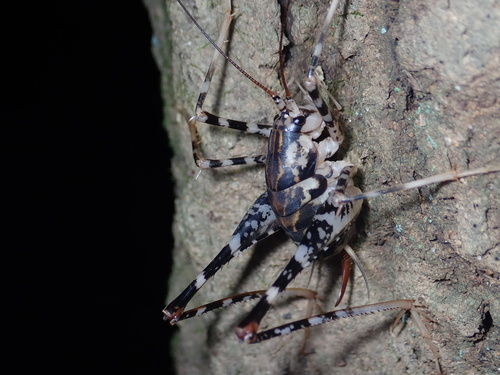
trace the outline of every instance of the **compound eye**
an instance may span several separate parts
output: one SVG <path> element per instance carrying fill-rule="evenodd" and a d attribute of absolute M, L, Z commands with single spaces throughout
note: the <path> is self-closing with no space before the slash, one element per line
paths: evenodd
<path fill-rule="evenodd" d="M 289 124 L 286 128 L 286 131 L 291 132 L 297 133 L 301 133 L 302 126 L 305 124 L 305 120 L 306 120 L 305 116 L 301 115 L 294 117 Z"/>
<path fill-rule="evenodd" d="M 294 125 L 300 127 L 304 124 L 306 120 L 305 116 L 302 116 L 302 115 L 294 118 L 293 121 Z"/>

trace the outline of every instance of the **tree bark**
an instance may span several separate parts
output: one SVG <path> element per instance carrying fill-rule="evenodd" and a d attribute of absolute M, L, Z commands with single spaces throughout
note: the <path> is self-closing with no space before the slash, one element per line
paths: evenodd
<path fill-rule="evenodd" d="M 347 137 L 339 156 L 359 166 L 358 185 L 364 192 L 456 169 L 463 170 L 497 164 L 500 153 L 500 11 L 493 0 L 471 1 L 420 0 L 406 1 L 342 1 L 325 43 L 320 62 L 328 89 L 344 108 L 337 114 Z M 430 334 L 439 348 L 445 374 L 496 374 L 500 355 L 500 251 L 499 176 L 491 174 L 376 198 L 365 203 L 358 222 L 358 235 L 354 247 L 367 272 L 371 288 L 370 302 L 357 269 L 344 302 L 352 306 L 401 298 L 420 298 L 435 321 Z M 174 264 L 167 301 L 171 300 L 195 277 L 222 248 L 250 205 L 266 189 L 262 167 L 248 166 L 198 172 L 192 158 L 190 138 L 183 111 L 192 114 L 213 50 L 175 1 L 144 0 L 151 13 L 155 36 L 154 50 L 162 73 L 166 108 L 165 123 L 174 153 L 172 168 L 176 180 Z M 298 355 L 304 335 L 297 333 L 256 345 L 239 345 L 232 329 L 251 307 L 242 304 L 178 324 L 174 350 L 178 374 L 309 374 L 403 374 L 435 373 L 432 355 L 412 320 L 396 337 L 388 332 L 395 313 L 383 313 L 315 327 L 306 343 L 306 355 Z M 228 43 L 229 53 L 247 72 L 273 90 L 282 91 L 278 79 L 278 41 L 280 30 L 280 10 L 277 0 L 232 1 L 235 17 Z M 239 292 L 268 288 L 296 250 L 294 245 L 280 234 L 235 259 L 201 290 L 191 306 L 208 302 Z M 272 123 L 276 110 L 269 97 L 221 59 L 205 108 L 227 118 Z M 297 101 L 303 103 L 296 84 L 301 82 L 329 4 L 325 1 L 293 0 L 287 23 L 290 43 L 286 71 Z M 263 154 L 266 139 L 199 124 L 204 155 L 211 158 Z M 332 310 L 338 291 L 338 270 L 333 259 L 304 272 L 292 285 L 316 289 L 323 300 L 323 310 Z M 185 4 L 212 38 L 217 39 L 224 11 L 220 0 L 185 0 Z M 303 318 L 306 302 L 299 300 L 277 306 L 264 320 L 265 327 Z"/>

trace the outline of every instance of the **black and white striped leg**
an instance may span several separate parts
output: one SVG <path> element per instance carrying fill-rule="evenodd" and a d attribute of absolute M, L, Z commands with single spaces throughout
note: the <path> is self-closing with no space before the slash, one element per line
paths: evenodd
<path fill-rule="evenodd" d="M 265 156 L 261 155 L 255 156 L 240 157 L 225 159 L 206 159 L 201 156 L 201 141 L 195 123 L 200 122 L 215 126 L 223 127 L 258 135 L 269 137 L 271 125 L 240 121 L 219 117 L 203 110 L 203 106 L 210 87 L 218 60 L 221 55 L 219 50 L 216 49 L 206 74 L 205 79 L 198 98 L 196 106 L 196 115 L 191 117 L 188 121 L 191 135 L 193 154 L 196 165 L 202 169 L 248 164 L 263 164 L 265 161 Z M 218 49 L 224 44 L 232 19 L 231 1 L 226 0 L 226 10 L 219 37 L 216 44 Z M 199 26 L 195 19 L 186 11 L 196 25 Z M 178 3 L 185 9 L 184 4 Z M 200 28 L 205 35 L 205 32 Z"/>
<path fill-rule="evenodd" d="M 201 273 L 190 283 L 186 289 L 163 310 L 164 315 L 164 319 L 173 324 L 179 320 L 186 306 L 199 289 L 225 265 L 233 258 L 254 244 L 260 241 L 280 229 L 280 226 L 272 209 L 268 202 L 268 198 L 267 193 L 263 193 L 255 202 L 248 211 L 232 235 L 228 243 Z"/>
<path fill-rule="evenodd" d="M 235 130 L 252 134 L 260 135 L 268 138 L 272 129 L 272 125 L 250 122 L 246 122 L 220 117 L 203 110 L 200 110 L 200 113 L 190 119 L 190 121 L 195 120 L 207 124 L 211 125 Z"/>
<path fill-rule="evenodd" d="M 319 257 L 321 252 L 330 248 L 342 249 L 348 240 L 348 234 L 352 233 L 350 230 L 350 224 L 344 227 L 337 234 L 330 226 L 332 222 L 328 222 L 337 216 L 330 212 L 337 212 L 337 208 L 325 203 L 315 216 L 311 225 L 300 243 L 294 256 L 266 293 L 243 321 L 236 327 L 235 332 L 238 338 L 245 342 L 250 343 L 254 341 L 261 321 L 277 298 L 297 275 Z"/>
<path fill-rule="evenodd" d="M 396 300 L 391 301 L 354 307 L 345 309 L 341 309 L 317 315 L 304 319 L 292 322 L 257 333 L 255 339 L 256 340 L 250 343 L 257 343 L 276 337 L 286 335 L 299 330 L 323 324 L 343 318 L 348 318 L 363 315 L 367 315 L 382 311 L 386 311 L 398 309 L 405 311 L 418 311 L 414 306 L 414 300 Z"/>
<path fill-rule="evenodd" d="M 433 355 L 438 375 L 442 373 L 440 362 L 440 356 L 438 347 L 432 342 L 430 334 L 423 319 L 431 320 L 422 309 L 422 306 L 416 304 L 414 300 L 406 299 L 402 299 L 372 304 L 337 310 L 312 316 L 306 319 L 299 320 L 276 327 L 257 333 L 254 340 L 250 343 L 259 343 L 263 341 L 292 333 L 304 329 L 320 325 L 341 319 L 373 314 L 379 312 L 399 309 L 401 312 L 396 319 L 391 327 L 392 332 L 405 313 L 410 312 L 413 320 L 419 329 L 422 336 Z"/>
<path fill-rule="evenodd" d="M 353 165 L 343 162 L 327 162 L 336 177 L 332 176 L 334 182 L 330 192 L 325 192 L 327 199 L 316 202 L 318 206 L 314 208 L 315 213 L 308 228 L 301 239 L 297 242 L 298 247 L 294 256 L 266 293 L 243 321 L 235 329 L 237 337 L 244 342 L 253 342 L 261 321 L 280 294 L 286 289 L 289 284 L 301 271 L 309 266 L 315 260 L 325 256 L 325 252 L 332 255 L 343 250 L 353 232 L 352 225 L 361 208 L 361 202 L 338 203 L 336 195 L 339 191 L 343 197 L 345 194 L 358 193 L 359 189 L 352 186 L 352 175 L 356 171 Z"/>
<path fill-rule="evenodd" d="M 486 167 L 460 172 L 452 171 L 438 175 L 401 184 L 384 189 L 371 191 L 344 197 L 339 202 L 352 202 L 357 200 L 361 200 L 378 197 L 390 193 L 417 188 L 429 185 L 450 181 L 454 181 L 463 178 L 478 175 L 500 172 L 500 165 L 496 165 L 492 166 Z"/>
<path fill-rule="evenodd" d="M 318 60 L 322 50 L 325 36 L 333 20 L 334 14 L 340 0 L 333 0 L 330 6 L 329 10 L 313 53 L 306 77 L 304 81 L 304 85 L 314 105 L 322 117 L 325 123 L 330 136 L 333 140 L 339 144 L 343 141 L 343 135 L 338 124 L 334 122 L 333 117 L 327 105 L 319 93 L 317 79 L 314 73 L 316 68 L 318 65 Z"/>
<path fill-rule="evenodd" d="M 266 290 L 259 290 L 239 294 L 224 298 L 183 312 L 178 321 L 185 320 L 208 313 L 209 312 L 222 308 L 229 307 L 235 304 L 249 301 L 260 298 L 265 294 Z M 313 305 L 308 307 L 308 311 L 312 311 L 315 306 L 318 310 L 317 296 L 317 292 L 309 289 L 299 288 L 288 288 L 282 293 L 286 296 L 305 298 Z M 310 316 L 311 312 L 305 315 Z"/>
<path fill-rule="evenodd" d="M 207 159 L 201 156 L 201 140 L 196 125 L 198 118 L 195 116 L 188 121 L 190 131 L 193 153 L 193 157 L 197 166 L 201 169 L 224 167 L 228 166 L 241 165 L 264 164 L 266 159 L 265 155 L 249 156 L 237 157 L 225 159 Z M 232 127 L 233 123 L 237 123 L 254 127 L 263 126 L 258 124 L 250 124 L 238 121 L 223 119 L 212 115 L 217 122 L 222 121 L 230 125 L 225 127 L 236 129 Z"/>

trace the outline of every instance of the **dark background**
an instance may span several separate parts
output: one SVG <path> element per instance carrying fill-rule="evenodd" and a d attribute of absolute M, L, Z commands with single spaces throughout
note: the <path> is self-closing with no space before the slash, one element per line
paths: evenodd
<path fill-rule="evenodd" d="M 172 183 L 169 172 L 169 153 L 167 136 L 162 127 L 162 106 L 160 94 L 160 77 L 150 52 L 151 30 L 146 10 L 140 1 L 52 1 L 3 3 L 1 11 L 3 68 L 1 118 L 5 156 L 3 177 L 9 211 L 5 210 L 3 275 L 7 277 L 3 289 L 9 291 L 9 302 L 2 305 L 9 315 L 4 322 L 4 331 L 9 331 L 8 348 L 18 355 L 13 362 L 17 374 L 26 369 L 37 372 L 111 374 L 172 374 L 169 357 L 169 341 L 172 330 L 162 319 L 172 244 L 171 223 L 173 212 Z"/>

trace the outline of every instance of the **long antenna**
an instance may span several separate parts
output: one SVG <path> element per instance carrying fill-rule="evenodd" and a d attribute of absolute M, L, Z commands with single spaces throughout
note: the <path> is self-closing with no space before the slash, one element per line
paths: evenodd
<path fill-rule="evenodd" d="M 222 56 L 242 74 L 247 78 L 253 83 L 264 91 L 269 95 L 276 101 L 276 98 L 280 96 L 269 89 L 254 78 L 244 70 L 221 49 L 217 44 L 205 31 L 182 3 L 180 0 L 176 0 L 180 5 L 184 11 L 191 20 L 204 36 Z"/>

